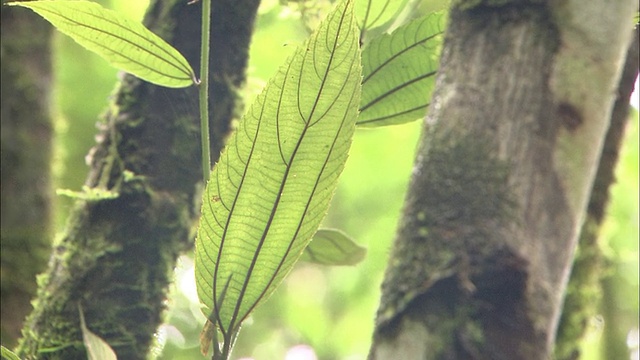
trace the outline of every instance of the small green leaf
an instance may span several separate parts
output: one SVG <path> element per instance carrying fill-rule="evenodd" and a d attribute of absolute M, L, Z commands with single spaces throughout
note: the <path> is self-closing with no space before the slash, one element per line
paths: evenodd
<path fill-rule="evenodd" d="M 358 126 L 379 126 L 409 122 L 423 117 L 429 104 L 434 85 L 442 39 L 442 31 L 446 17 L 444 12 L 438 12 L 412 21 L 396 30 L 391 34 L 385 34 L 372 40 L 363 51 L 363 72 L 362 93 Z"/>
<path fill-rule="evenodd" d="M 223 338 L 223 355 L 227 351 L 243 321 L 257 305 L 270 296 L 296 262 L 316 231 L 327 211 L 340 174 L 344 167 L 355 128 L 360 92 L 361 72 L 358 31 L 350 0 L 342 0 L 337 6 L 270 81 L 243 117 L 213 170 L 204 193 L 202 212 L 196 241 L 195 270 L 197 289 L 205 314 L 218 328 Z"/>
<path fill-rule="evenodd" d="M 53 24 L 58 30 L 74 39 L 77 43 L 101 56 L 114 66 L 152 83 L 163 86 L 176 88 L 189 86 L 197 82 L 193 71 L 187 61 L 177 50 L 139 23 L 128 19 L 113 11 L 104 8 L 97 3 L 86 1 L 62 0 L 43 1 L 11 2 L 6 5 L 30 8 Z"/>
<path fill-rule="evenodd" d="M 364 259 L 366 253 L 366 249 L 358 245 L 346 234 L 336 229 L 319 229 L 305 250 L 300 259 L 306 261 L 323 265 L 355 265 Z"/>
<path fill-rule="evenodd" d="M 87 351 L 88 357 L 89 360 L 117 360 L 117 357 L 115 353 L 108 343 L 88 329 L 86 325 L 83 312 L 79 303 L 78 307 L 84 344 Z"/>
<path fill-rule="evenodd" d="M 61 196 L 65 196 L 73 199 L 77 199 L 92 202 L 104 200 L 114 199 L 118 198 L 120 194 L 116 192 L 99 188 L 92 188 L 87 186 L 83 186 L 83 190 L 79 192 L 67 189 L 56 189 L 56 194 Z"/>
<path fill-rule="evenodd" d="M 21 360 L 17 355 L 5 347 L 4 346 L 0 346 L 0 350 L 2 358 L 2 359 L 9 360 Z"/>

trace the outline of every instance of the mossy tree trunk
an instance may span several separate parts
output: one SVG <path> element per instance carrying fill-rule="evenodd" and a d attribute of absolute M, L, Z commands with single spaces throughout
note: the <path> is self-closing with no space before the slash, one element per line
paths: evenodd
<path fill-rule="evenodd" d="M 1 104 L 1 197 L 1 288 L 0 292 L 1 314 L 1 339 L 4 346 L 13 347 L 19 338 L 23 320 L 31 310 L 30 301 L 36 292 L 36 275 L 44 270 L 51 241 L 51 197 L 50 168 L 52 127 L 49 112 L 49 99 L 51 76 L 50 40 L 51 28 L 48 23 L 32 13 L 13 8 L 1 6 Z"/>
<path fill-rule="evenodd" d="M 86 359 L 79 323 L 78 305 L 82 306 L 88 328 L 106 340 L 121 359 L 144 359 L 153 343 L 154 333 L 161 323 L 167 292 L 177 255 L 192 247 L 194 220 L 199 212 L 197 187 L 201 182 L 199 123 L 196 107 L 178 115 L 170 104 L 185 102 L 194 103 L 189 98 L 197 99 L 197 88 L 164 89 L 125 75 L 118 86 L 98 137 L 98 143 L 90 153 L 91 167 L 86 184 L 92 191 L 116 193 L 116 198 L 96 198 L 77 201 L 64 232 L 55 242 L 47 271 L 40 279 L 35 309 L 27 319 L 18 353 L 26 359 Z M 217 156 L 238 107 L 236 90 L 244 81 L 251 34 L 259 0 L 214 0 L 212 12 L 212 52 L 211 89 L 213 155 Z M 151 2 L 145 18 L 145 24 L 180 50 L 195 68 L 199 66 L 201 4 L 190 5 L 184 0 L 157 0 Z"/>
<path fill-rule="evenodd" d="M 403 215 L 383 284 L 370 359 L 550 359 L 552 353 L 566 286 L 609 121 L 623 62 L 631 37 L 636 2 L 628 0 L 613 3 L 602 1 L 457 1 L 451 12 L 434 98 L 426 119 Z"/>

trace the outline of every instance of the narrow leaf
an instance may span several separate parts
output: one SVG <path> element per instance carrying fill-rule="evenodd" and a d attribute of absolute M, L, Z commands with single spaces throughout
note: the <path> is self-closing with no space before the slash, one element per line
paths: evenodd
<path fill-rule="evenodd" d="M 45 1 L 11 2 L 6 5 L 30 8 L 53 24 L 58 30 L 74 39 L 77 43 L 102 57 L 115 67 L 121 69 L 149 82 L 159 85 L 173 88 L 186 87 L 197 82 L 193 71 L 187 61 L 177 50 L 139 23 L 128 19 L 113 11 L 104 8 L 97 3 L 86 1 L 62 0 Z"/>
<path fill-rule="evenodd" d="M 206 357 L 209 351 L 211 345 L 213 341 L 217 343 L 216 338 L 216 328 L 211 321 L 207 320 L 200 335 L 199 339 L 201 354 Z"/>
<path fill-rule="evenodd" d="M 409 22 L 390 34 L 385 34 L 372 40 L 368 47 L 362 52 L 363 74 L 362 93 L 358 126 L 377 126 L 403 123 L 422 118 L 426 112 L 434 86 L 443 34 L 445 15 L 442 11 Z"/>
<path fill-rule="evenodd" d="M 78 303 L 78 307 L 84 344 L 87 351 L 88 357 L 89 360 L 117 360 L 117 357 L 115 353 L 108 343 L 88 329 L 86 325 L 83 312 L 81 307 Z"/>
<path fill-rule="evenodd" d="M 269 296 L 293 266 L 317 229 L 327 210 L 346 160 L 354 130 L 360 93 L 361 70 L 357 28 L 349 0 L 342 0 L 310 38 L 288 61 L 270 81 L 242 119 L 237 130 L 231 137 L 211 175 L 205 191 L 196 244 L 195 267 L 197 290 L 206 315 L 215 322 L 226 345 L 231 342 L 241 323 L 257 305 Z"/>
<path fill-rule="evenodd" d="M 313 237 L 312 241 L 308 245 L 301 257 L 302 260 L 323 265 L 354 265 L 363 260 L 366 253 L 366 249 L 358 245 L 346 234 L 336 229 L 319 229 Z"/>
<path fill-rule="evenodd" d="M 5 347 L 4 346 L 0 346 L 0 354 L 2 358 L 2 359 L 11 360 L 20 360 L 20 358 L 14 353 Z"/>

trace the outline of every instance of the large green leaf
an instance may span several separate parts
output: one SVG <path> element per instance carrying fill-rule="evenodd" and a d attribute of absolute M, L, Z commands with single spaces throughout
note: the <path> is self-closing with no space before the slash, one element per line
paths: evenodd
<path fill-rule="evenodd" d="M 363 30 L 368 30 L 374 28 L 383 26 L 393 22 L 396 17 L 404 8 L 408 1 L 409 0 L 356 0 L 355 7 L 355 11 L 356 17 L 360 26 Z"/>
<path fill-rule="evenodd" d="M 60 0 L 45 1 L 11 2 L 6 5 L 28 7 L 49 21 L 60 31 L 71 37 L 82 46 L 98 54 L 115 67 L 121 69 L 149 82 L 163 86 L 176 88 L 189 86 L 197 82 L 193 71 L 187 61 L 177 50 L 139 23 L 128 19 L 113 11 L 104 8 L 97 3 L 86 1 Z"/>
<path fill-rule="evenodd" d="M 256 306 L 270 295 L 295 263 L 317 229 L 327 210 L 346 160 L 354 130 L 360 93 L 361 70 L 357 28 L 350 0 L 343 0 L 328 16 L 310 38 L 288 61 L 270 81 L 242 119 L 213 170 L 205 191 L 196 244 L 195 266 L 197 290 L 205 312 L 221 331 L 225 343 L 231 342 L 241 323 Z"/>
<path fill-rule="evenodd" d="M 433 90 L 444 28 L 445 13 L 439 12 L 412 21 L 396 30 L 391 34 L 385 34 L 372 40 L 362 53 L 363 74 L 362 93 L 358 125 L 375 126 L 397 124 L 415 120 L 424 116 Z"/>

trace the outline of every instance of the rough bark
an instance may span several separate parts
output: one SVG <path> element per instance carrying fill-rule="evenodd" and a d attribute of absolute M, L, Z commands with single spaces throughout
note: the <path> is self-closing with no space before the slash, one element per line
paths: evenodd
<path fill-rule="evenodd" d="M 13 8 L 1 6 L 1 80 L 2 94 L 0 106 L 1 132 L 1 230 L 1 279 L 0 301 L 2 305 L 0 314 L 2 344 L 8 347 L 15 347 L 25 317 L 31 310 L 30 300 L 36 293 L 36 275 L 44 270 L 51 238 L 51 189 L 49 165 L 51 154 L 51 139 L 52 129 L 48 103 L 51 77 L 50 41 L 51 27 L 34 14 Z"/>
<path fill-rule="evenodd" d="M 599 234 L 609 202 L 609 191 L 615 180 L 615 170 L 629 117 L 630 99 L 638 73 L 638 64 L 640 59 L 638 30 L 637 26 L 630 47 L 627 52 L 625 64 L 616 93 L 616 98 L 611 115 L 610 127 L 607 132 L 592 191 L 589 201 L 586 218 L 581 231 L 576 257 L 569 282 L 556 343 L 555 358 L 559 360 L 571 360 L 580 358 L 580 341 L 585 334 L 590 319 L 596 315 L 601 296 L 600 282 L 605 274 L 604 254 L 598 240 Z M 626 353 L 626 334 L 617 341 L 623 344 Z M 615 327 L 606 325 L 607 333 L 615 332 Z M 627 353 L 616 356 L 611 355 L 605 358 L 620 358 Z M 605 324 L 615 323 L 605 320 Z"/>
<path fill-rule="evenodd" d="M 632 16 L 637 5 L 631 1 L 609 2 L 547 1 L 459 1 L 452 9 L 433 101 L 427 116 L 402 219 L 385 276 L 370 359 L 550 359 L 566 284 L 608 123 L 620 72 L 631 33 Z"/>
<path fill-rule="evenodd" d="M 196 190 L 201 176 L 197 107 L 177 115 L 171 103 L 188 102 L 188 97 L 197 98 L 197 90 L 193 87 L 185 89 L 162 89 L 125 74 L 118 86 L 98 137 L 98 143 L 91 153 L 91 169 L 87 181 L 89 199 L 77 201 L 64 233 L 55 243 L 46 274 L 40 279 L 35 309 L 28 318 L 18 354 L 27 359 L 86 359 L 79 326 L 78 305 L 82 305 L 88 328 L 106 340 L 121 359 L 144 359 L 153 343 L 154 333 L 162 321 L 167 291 L 177 256 L 192 245 L 193 220 L 197 216 L 199 196 Z M 217 155 L 223 138 L 228 133 L 237 105 L 236 89 L 243 82 L 253 24 L 259 0 L 215 0 L 212 15 L 212 38 L 213 56 L 211 77 L 213 154 Z M 201 5 L 189 5 L 183 0 L 156 0 L 151 3 L 145 18 L 145 24 L 180 50 L 197 71 L 199 64 Z M 100 197 L 107 192 L 118 195 L 113 198 Z"/>

